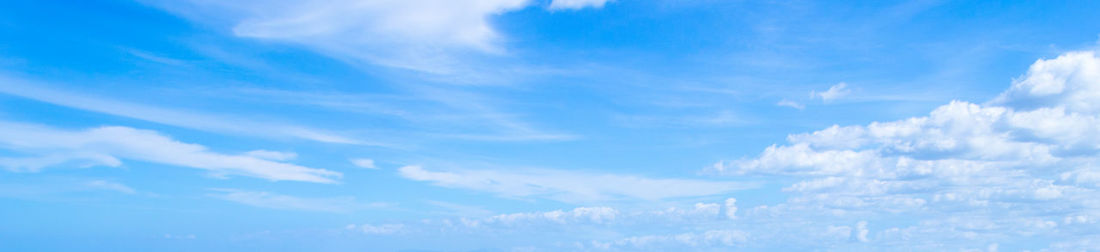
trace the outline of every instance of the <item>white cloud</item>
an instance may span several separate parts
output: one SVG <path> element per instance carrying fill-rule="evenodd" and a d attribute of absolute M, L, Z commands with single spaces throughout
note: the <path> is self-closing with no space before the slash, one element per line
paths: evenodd
<path fill-rule="evenodd" d="M 553 0 L 550 5 L 548 9 L 554 10 L 573 9 L 594 8 L 598 9 L 603 7 L 610 0 Z"/>
<path fill-rule="evenodd" d="M 114 126 L 101 127 L 78 131 L 60 129 L 39 125 L 8 122 L 0 122 L 0 147 L 35 156 L 27 158 L 16 158 L 6 157 L 0 160 L 0 165 L 9 170 L 16 171 L 36 171 L 42 168 L 72 162 L 81 163 L 85 166 L 92 165 L 121 166 L 119 158 L 137 160 L 162 164 L 208 170 L 215 175 L 239 175 L 263 178 L 276 181 L 283 180 L 329 183 L 335 183 L 333 179 L 342 176 L 337 172 L 262 159 L 246 155 L 230 155 L 213 152 L 200 145 L 180 142 L 153 131 Z"/>
<path fill-rule="evenodd" d="M 583 222 L 599 224 L 612 221 L 620 214 L 616 209 L 605 207 L 580 207 L 569 211 L 558 210 L 546 212 L 519 213 L 495 215 L 480 221 L 474 225 L 489 224 L 499 224 L 507 226 L 518 225 L 530 225 L 534 223 L 547 222 L 561 224 Z"/>
<path fill-rule="evenodd" d="M 365 234 L 374 235 L 376 234 L 383 235 L 393 234 L 397 233 L 402 232 L 405 227 L 403 224 L 390 224 L 374 225 L 364 224 L 360 225 L 350 224 L 345 228 L 348 230 L 353 230 L 361 232 Z"/>
<path fill-rule="evenodd" d="M 859 126 L 834 126 L 814 132 L 789 135 L 786 144 L 769 146 L 756 157 L 714 164 L 709 170 L 727 174 L 787 178 L 796 181 L 782 190 L 793 195 L 784 203 L 754 208 L 740 216 L 738 220 L 749 218 L 793 218 L 774 225 L 800 227 L 795 220 L 843 218 L 860 220 L 855 227 L 833 226 L 832 233 L 848 233 L 852 240 L 881 246 L 929 241 L 938 243 L 919 244 L 919 250 L 943 250 L 984 247 L 991 242 L 1011 242 L 1020 237 L 1038 237 L 1058 239 L 1095 234 L 1095 230 L 1072 227 L 1079 220 L 1088 220 L 1100 212 L 1096 165 L 1100 159 L 1100 87 L 1100 58 L 1093 52 L 1071 52 L 1050 60 L 1039 60 L 1003 94 L 984 105 L 955 101 L 937 108 L 926 116 Z M 920 223 L 905 227 L 887 228 L 875 234 L 861 218 L 889 219 L 907 215 Z M 839 97 L 828 93 L 843 93 L 844 86 L 839 85 L 815 96 L 827 100 Z"/>
<path fill-rule="evenodd" d="M 85 187 L 86 186 L 90 188 L 113 191 L 128 194 L 135 194 L 137 191 L 130 187 L 120 183 L 102 180 L 93 180 L 85 183 Z"/>
<path fill-rule="evenodd" d="M 862 242 L 869 242 L 870 240 L 868 237 L 869 230 L 868 230 L 866 221 L 861 221 L 857 223 L 856 230 L 856 240 Z"/>
<path fill-rule="evenodd" d="M 591 247 L 601 249 L 624 250 L 661 250 L 671 248 L 684 248 L 707 247 L 722 246 L 726 247 L 738 245 L 748 242 L 749 238 L 749 234 L 743 231 L 737 230 L 708 230 L 703 232 L 693 232 L 665 235 L 649 235 L 628 237 L 613 241 L 605 242 L 593 241 Z"/>
<path fill-rule="evenodd" d="M 725 212 L 724 212 L 727 218 L 731 219 L 735 219 L 736 217 L 736 213 L 738 209 L 736 205 L 736 199 L 734 198 L 728 198 L 724 203 L 725 208 Z"/>
<path fill-rule="evenodd" d="M 257 207 L 286 210 L 291 210 L 344 213 L 360 210 L 383 207 L 385 204 L 376 203 L 368 204 L 359 202 L 353 197 L 313 198 L 307 198 L 284 195 L 267 192 L 245 191 L 233 189 L 213 189 L 216 193 L 209 194 L 211 197 Z"/>
<path fill-rule="evenodd" d="M 108 179 L 95 179 L 64 177 L 42 176 L 36 176 L 32 178 L 19 179 L 18 182 L 12 181 L 0 183 L 0 197 L 11 198 L 35 201 L 68 201 L 72 200 L 81 201 L 88 200 L 85 193 L 92 192 L 101 192 L 118 193 L 130 195 L 138 195 L 139 191 L 125 184 Z M 156 195 L 149 193 L 141 193 L 147 196 Z"/>
<path fill-rule="evenodd" d="M 469 218 L 425 220 L 400 224 L 408 231 L 424 232 L 429 231 L 440 231 L 464 233 L 474 230 L 488 231 L 527 230 L 558 230 L 562 227 L 573 228 L 584 226 L 598 227 L 609 226 L 638 226 L 657 225 L 674 227 L 681 225 L 692 225 L 718 221 L 717 224 L 724 225 L 730 224 L 729 220 L 722 218 L 729 213 L 722 213 L 720 204 L 699 202 L 692 205 L 680 207 L 670 207 L 658 210 L 647 210 L 623 211 L 613 207 L 599 206 L 590 206 L 578 207 L 568 210 L 560 210 L 498 214 L 480 218 Z"/>
<path fill-rule="evenodd" d="M 264 150 L 253 150 L 255 151 L 250 151 L 244 154 L 246 155 L 263 159 L 275 161 L 288 161 L 297 158 L 297 153 L 289 152 L 284 152 Z"/>
<path fill-rule="evenodd" d="M 750 188 L 746 183 L 680 179 L 654 179 L 630 176 L 607 174 L 596 174 L 550 170 L 501 171 L 493 170 L 474 170 L 434 171 L 426 170 L 418 166 L 406 166 L 399 169 L 399 174 L 407 179 L 430 182 L 438 186 L 469 189 L 488 192 L 508 197 L 524 197 L 537 196 L 567 202 L 580 202 L 621 199 L 625 198 L 632 199 L 655 200 L 682 197 L 691 197 L 712 195 Z"/>
<path fill-rule="evenodd" d="M 801 110 L 805 108 L 806 107 L 802 104 L 792 101 L 784 99 L 779 101 L 776 105 L 778 106 L 789 107 Z"/>
<path fill-rule="evenodd" d="M 183 3 L 167 1 L 149 0 L 153 4 L 200 22 L 215 20 L 232 23 L 232 30 L 237 36 L 299 44 L 336 58 L 359 61 L 438 74 L 451 74 L 465 63 L 455 57 L 468 51 L 495 54 L 503 51 L 499 43 L 502 36 L 492 26 L 491 19 L 496 15 L 525 8 L 531 2 L 527 0 L 380 0 L 372 1 L 354 0 L 254 1 L 230 1 L 194 0 Z"/>
<path fill-rule="evenodd" d="M 1089 51 L 1067 53 L 1054 59 L 1036 61 L 1029 69 L 1027 74 L 1016 80 L 1010 88 L 991 102 L 991 104 L 1011 107 L 1027 110 L 1060 107 L 1069 112 L 1091 114 L 1100 113 L 1100 87 L 1100 60 L 1097 60 L 1096 52 Z"/>
<path fill-rule="evenodd" d="M 180 127 L 213 132 L 277 138 L 296 138 L 329 143 L 380 145 L 375 143 L 370 143 L 323 131 L 294 125 L 284 125 L 273 123 L 255 122 L 240 118 L 197 113 L 181 110 L 162 108 L 148 105 L 131 103 L 98 98 L 83 94 L 73 93 L 51 89 L 44 83 L 10 78 L 0 75 L 0 93 L 6 94 L 77 109 L 136 119 Z"/>
<path fill-rule="evenodd" d="M 352 164 L 358 167 L 368 169 L 378 169 L 378 168 L 375 164 L 374 160 L 370 159 L 360 158 L 358 159 L 353 159 L 349 160 Z"/>
<path fill-rule="evenodd" d="M 812 98 L 821 98 L 825 102 L 830 102 L 843 97 L 849 94 L 851 90 L 847 89 L 847 83 L 842 82 L 832 86 L 824 92 L 811 91 L 810 96 Z"/>

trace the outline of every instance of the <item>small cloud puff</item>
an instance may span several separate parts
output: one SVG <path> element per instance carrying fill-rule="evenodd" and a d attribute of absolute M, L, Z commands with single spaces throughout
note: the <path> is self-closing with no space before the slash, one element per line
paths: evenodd
<path fill-rule="evenodd" d="M 779 106 L 788 107 L 797 109 L 801 110 L 805 108 L 805 105 L 801 104 L 797 102 L 785 99 L 779 101 L 776 105 Z"/>
<path fill-rule="evenodd" d="M 379 169 L 376 165 L 374 160 L 370 159 L 360 158 L 356 159 L 353 159 L 349 160 L 352 164 L 358 167 L 368 169 Z"/>
<path fill-rule="evenodd" d="M 810 96 L 812 98 L 819 98 L 826 102 L 830 102 L 841 98 L 849 94 L 850 90 L 847 88 L 847 84 L 843 82 L 834 85 L 825 91 L 821 92 L 811 91 Z"/>

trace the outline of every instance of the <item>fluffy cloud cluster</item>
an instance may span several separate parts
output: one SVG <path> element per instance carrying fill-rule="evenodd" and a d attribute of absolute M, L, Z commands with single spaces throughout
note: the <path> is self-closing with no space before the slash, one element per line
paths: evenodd
<path fill-rule="evenodd" d="M 863 126 L 835 126 L 815 132 L 789 135 L 787 144 L 768 147 L 756 158 L 716 163 L 710 170 L 729 175 L 796 178 L 797 182 L 783 189 L 795 196 L 786 203 L 767 209 L 755 209 L 759 214 L 790 215 L 805 211 L 829 213 L 822 218 L 859 216 L 891 222 L 919 222 L 908 226 L 888 227 L 879 234 L 883 240 L 940 241 L 959 239 L 961 244 L 1008 240 L 1015 235 L 1053 239 L 1096 234 L 1097 230 L 1082 227 L 1076 220 L 1091 220 L 1100 213 L 1100 200 L 1096 190 L 1100 184 L 1100 112 L 1100 59 L 1092 52 L 1073 52 L 1048 60 L 1039 60 L 1003 94 L 984 104 L 955 101 L 937 108 L 927 116 L 889 122 L 876 122 Z M 875 240 L 872 236 L 859 236 L 857 240 Z M 941 248 L 957 248 L 945 242 Z"/>

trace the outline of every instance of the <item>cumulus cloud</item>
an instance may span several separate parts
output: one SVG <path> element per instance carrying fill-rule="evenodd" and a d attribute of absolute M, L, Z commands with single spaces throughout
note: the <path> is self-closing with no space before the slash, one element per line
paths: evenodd
<path fill-rule="evenodd" d="M 363 203 L 359 202 L 353 197 L 306 198 L 279 194 L 269 192 L 247 191 L 232 189 L 212 189 L 215 193 L 209 194 L 209 196 L 220 199 L 256 207 L 287 210 L 291 210 L 344 213 L 359 210 L 382 207 L 386 204 L 376 203 Z"/>
<path fill-rule="evenodd" d="M 792 178 L 796 181 L 782 190 L 793 195 L 786 203 L 752 209 L 746 215 L 793 216 L 817 213 L 834 218 L 894 218 L 895 214 L 918 216 L 919 224 L 889 228 L 878 233 L 882 244 L 910 241 L 939 241 L 926 248 L 939 249 L 981 247 L 990 242 L 1014 242 L 1006 235 L 1011 234 L 1057 240 L 1085 235 L 1095 235 L 1097 231 L 1075 227 L 1079 220 L 1090 220 L 1100 212 L 1096 164 L 1100 157 L 1100 102 L 1100 60 L 1094 52 L 1070 52 L 1053 59 L 1039 60 L 1004 93 L 984 104 L 957 101 L 938 107 L 926 116 L 854 126 L 834 126 L 818 131 L 787 136 L 787 143 L 768 147 L 755 157 L 716 163 L 707 170 L 730 175 Z M 874 231 L 862 220 L 855 227 L 835 226 L 827 233 L 849 233 L 854 241 L 879 243 Z M 843 93 L 845 86 L 840 84 L 815 95 L 827 101 Z M 940 219 L 944 216 L 967 216 L 955 219 Z"/>
<path fill-rule="evenodd" d="M 750 184 L 732 182 L 680 179 L 655 179 L 631 176 L 608 174 L 596 174 L 551 170 L 502 171 L 494 170 L 477 170 L 431 171 L 418 166 L 406 166 L 399 169 L 399 174 L 408 179 L 429 182 L 438 186 L 468 189 L 488 192 L 507 197 L 541 197 L 568 202 L 581 202 L 622 199 L 658 200 L 663 199 L 712 195 L 750 188 Z"/>
<path fill-rule="evenodd" d="M 1026 110 L 1033 110 L 1043 108 L 1060 108 L 1072 113 L 1093 114 L 1100 113 L 1100 83 L 1100 63 L 1096 59 L 1096 52 L 1090 51 L 1066 53 L 1054 59 L 1040 60 L 1031 65 L 1027 73 L 1016 81 L 1009 89 L 989 103 L 993 105 L 1004 106 Z"/>
<path fill-rule="evenodd" d="M 327 183 L 335 183 L 333 179 L 341 176 L 339 172 L 307 167 L 244 155 L 232 155 L 213 152 L 200 145 L 180 142 L 153 131 L 115 126 L 109 126 L 80 130 L 66 130 L 40 125 L 0 121 L 0 147 L 29 155 L 25 157 L 0 157 L 0 165 L 10 171 L 34 172 L 44 168 L 68 163 L 83 166 L 121 166 L 121 159 L 127 159 L 206 170 L 217 176 L 238 175 L 262 178 L 275 181 L 284 180 Z"/>
<path fill-rule="evenodd" d="M 725 210 L 725 214 L 727 218 L 732 219 L 736 218 L 736 213 L 738 209 L 736 205 L 736 199 L 734 198 L 729 198 L 724 202 Z"/>

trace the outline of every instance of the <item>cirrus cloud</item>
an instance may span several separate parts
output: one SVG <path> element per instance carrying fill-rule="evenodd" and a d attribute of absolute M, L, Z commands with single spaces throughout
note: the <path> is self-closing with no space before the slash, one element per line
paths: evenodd
<path fill-rule="evenodd" d="M 118 166 L 122 164 L 121 159 L 127 159 L 206 170 L 217 176 L 238 175 L 262 178 L 277 181 L 283 180 L 326 183 L 335 183 L 335 179 L 342 175 L 338 172 L 301 166 L 248 155 L 233 155 L 214 152 L 201 145 L 181 142 L 153 131 L 117 126 L 107 126 L 81 130 L 67 130 L 32 124 L 0 121 L 0 148 L 8 149 L 29 155 L 28 157 L 0 157 L 0 166 L 12 171 L 34 172 L 47 167 L 70 163 L 75 163 L 84 166 Z"/>

